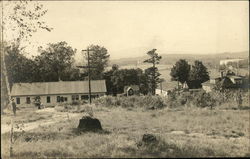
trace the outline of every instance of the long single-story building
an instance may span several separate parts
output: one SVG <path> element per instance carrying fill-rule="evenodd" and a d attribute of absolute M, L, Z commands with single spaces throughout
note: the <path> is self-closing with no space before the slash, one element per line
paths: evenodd
<path fill-rule="evenodd" d="M 64 102 L 65 103 L 71 103 L 75 101 L 86 100 L 88 100 L 89 86 L 89 85 L 88 81 L 60 81 L 58 82 L 45 82 L 23 83 L 14 83 L 11 90 L 11 97 L 14 98 L 17 105 L 34 105 L 35 100 L 36 98 L 40 98 L 41 103 L 46 106 L 55 105 L 55 104 Z M 95 97 L 104 96 L 107 92 L 105 80 L 92 80 L 91 83 L 91 94 L 95 99 Z"/>

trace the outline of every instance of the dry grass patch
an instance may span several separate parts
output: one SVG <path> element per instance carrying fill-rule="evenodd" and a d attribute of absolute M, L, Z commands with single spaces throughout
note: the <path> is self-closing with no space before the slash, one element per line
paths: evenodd
<path fill-rule="evenodd" d="M 88 133 L 80 133 L 76 131 L 79 120 L 84 113 L 78 113 L 78 115 L 62 122 L 46 126 L 42 126 L 29 132 L 26 132 L 15 141 L 14 153 L 17 158 L 58 157 L 85 157 L 140 157 L 219 157 L 223 156 L 228 157 L 242 157 L 248 155 L 249 139 L 249 112 L 245 110 L 215 110 L 192 108 L 180 110 L 168 109 L 168 108 L 157 110 L 147 111 L 141 108 L 135 108 L 131 111 L 120 107 L 110 109 L 99 106 L 93 106 L 94 117 L 99 119 L 104 129 L 104 132 Z M 150 145 L 138 146 L 144 133 L 155 134 L 159 142 L 155 145 Z M 2 136 L 2 157 L 8 156 L 8 133 Z M 172 131 L 183 132 L 178 134 Z M 27 138 L 32 138 L 28 141 L 24 140 Z"/>

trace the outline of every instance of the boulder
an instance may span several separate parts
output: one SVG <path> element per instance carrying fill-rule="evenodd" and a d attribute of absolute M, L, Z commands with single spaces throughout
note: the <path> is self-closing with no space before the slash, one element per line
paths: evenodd
<path fill-rule="evenodd" d="M 138 142 L 137 145 L 138 148 L 146 146 L 154 146 L 158 144 L 158 141 L 155 135 L 149 134 L 144 134 L 141 141 Z"/>
<path fill-rule="evenodd" d="M 156 136 L 155 136 L 151 134 L 144 134 L 142 140 L 144 143 L 153 143 L 157 142 Z"/>
<path fill-rule="evenodd" d="M 100 121 L 98 119 L 90 117 L 91 116 L 83 116 L 82 119 L 79 120 L 78 130 L 79 129 L 81 131 L 95 131 L 102 130 L 102 127 Z"/>

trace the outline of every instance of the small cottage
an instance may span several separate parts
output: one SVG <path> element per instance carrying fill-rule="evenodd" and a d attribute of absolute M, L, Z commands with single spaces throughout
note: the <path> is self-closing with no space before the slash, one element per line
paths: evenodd
<path fill-rule="evenodd" d="M 125 86 L 124 89 L 124 94 L 126 94 L 126 96 L 137 95 L 141 94 L 140 93 L 140 89 L 138 85 L 128 85 L 130 86 Z"/>
<path fill-rule="evenodd" d="M 88 100 L 89 86 L 89 85 L 88 81 L 60 81 L 58 82 L 46 82 L 24 83 L 15 83 L 12 87 L 11 93 L 11 97 L 14 98 L 17 105 L 34 105 L 36 99 L 39 98 L 42 104 L 46 106 L 52 105 L 52 106 L 58 103 L 71 103 L 75 101 Z M 94 80 L 92 81 L 91 82 L 91 94 L 93 98 L 103 96 L 107 93 L 105 80 Z"/>

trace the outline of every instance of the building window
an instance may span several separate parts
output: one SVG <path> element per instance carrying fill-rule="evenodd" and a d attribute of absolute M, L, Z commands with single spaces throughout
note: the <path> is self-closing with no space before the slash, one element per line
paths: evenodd
<path fill-rule="evenodd" d="M 60 100 L 60 96 L 57 96 L 57 101 L 59 104 Z"/>
<path fill-rule="evenodd" d="M 72 95 L 72 101 L 77 100 L 79 100 L 79 95 Z"/>
<path fill-rule="evenodd" d="M 47 103 L 48 103 L 52 102 L 50 100 L 50 96 L 47 96 Z"/>
<path fill-rule="evenodd" d="M 64 97 L 64 101 L 67 102 L 67 97 Z"/>
<path fill-rule="evenodd" d="M 16 103 L 19 104 L 20 104 L 20 98 L 18 96 L 16 99 Z"/>
<path fill-rule="evenodd" d="M 64 97 L 60 97 L 60 102 L 64 102 Z"/>
<path fill-rule="evenodd" d="M 29 104 L 31 103 L 30 97 L 26 97 L 26 103 Z"/>
<path fill-rule="evenodd" d="M 88 100 L 88 95 L 81 95 L 81 100 Z"/>

